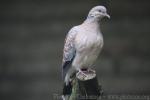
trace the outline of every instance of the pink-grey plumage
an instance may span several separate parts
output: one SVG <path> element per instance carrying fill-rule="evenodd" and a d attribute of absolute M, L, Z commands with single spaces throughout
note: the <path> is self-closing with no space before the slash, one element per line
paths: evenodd
<path fill-rule="evenodd" d="M 97 58 L 103 46 L 103 37 L 101 33 L 99 21 L 104 17 L 110 17 L 107 13 L 106 8 L 103 6 L 97 6 L 93 8 L 92 8 L 89 13 L 86 20 L 80 25 L 73 27 L 69 32 L 66 37 L 65 42 L 63 54 L 62 71 L 63 69 L 63 78 L 66 85 L 66 87 L 69 83 L 71 79 L 71 77 L 76 71 L 82 72 L 81 68 L 91 68 L 93 64 Z"/>

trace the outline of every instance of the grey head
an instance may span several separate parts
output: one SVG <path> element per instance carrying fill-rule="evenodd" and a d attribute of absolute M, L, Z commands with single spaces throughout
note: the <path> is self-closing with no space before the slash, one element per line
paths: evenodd
<path fill-rule="evenodd" d="M 99 20 L 105 17 L 110 18 L 110 17 L 107 13 L 107 9 L 103 6 L 96 6 L 94 7 L 90 10 L 90 11 L 88 15 L 88 18 L 93 18 Z"/>

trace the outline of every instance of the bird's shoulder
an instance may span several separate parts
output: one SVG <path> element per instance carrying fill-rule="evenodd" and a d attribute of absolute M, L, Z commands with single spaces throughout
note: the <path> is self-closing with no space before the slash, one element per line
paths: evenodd
<path fill-rule="evenodd" d="M 78 28 L 79 27 L 75 26 L 71 28 L 67 34 L 65 40 L 65 46 L 68 44 L 72 43 L 75 38 L 75 37 L 78 32 Z"/>
<path fill-rule="evenodd" d="M 79 27 L 75 26 L 71 28 L 66 36 L 64 43 L 63 57 L 63 61 L 66 62 L 64 61 L 69 61 L 74 57 L 76 49 L 75 51 L 74 41 L 76 36 L 76 35 L 78 32 L 78 28 Z"/>
<path fill-rule="evenodd" d="M 66 35 L 65 42 L 64 40 L 65 44 L 64 46 L 68 46 L 66 45 L 71 44 L 75 41 L 74 40 L 79 32 L 79 26 L 76 26 L 72 27 Z"/>
<path fill-rule="evenodd" d="M 72 35 L 74 35 L 78 33 L 79 29 L 79 25 L 77 26 L 75 26 L 70 29 L 67 35 L 67 36 Z"/>

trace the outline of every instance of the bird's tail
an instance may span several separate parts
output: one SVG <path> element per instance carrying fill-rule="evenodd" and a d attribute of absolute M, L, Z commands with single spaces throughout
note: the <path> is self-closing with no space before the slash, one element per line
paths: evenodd
<path fill-rule="evenodd" d="M 71 95 L 72 91 L 72 85 L 70 81 L 68 84 L 64 83 L 63 87 L 62 100 L 68 100 L 65 98 L 67 98 Z"/>
<path fill-rule="evenodd" d="M 65 81 L 64 79 L 63 90 L 62 97 L 64 98 L 68 98 L 71 94 L 72 93 L 73 81 L 75 77 L 75 72 L 72 72 L 71 75 L 67 75 L 70 73 L 67 74 L 65 78 L 67 79 Z M 62 99 L 65 100 L 69 100 L 67 99 Z"/>

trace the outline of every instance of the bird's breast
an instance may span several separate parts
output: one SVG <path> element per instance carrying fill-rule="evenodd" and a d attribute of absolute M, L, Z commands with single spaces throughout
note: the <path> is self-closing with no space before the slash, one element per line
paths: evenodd
<path fill-rule="evenodd" d="M 77 49 L 77 51 L 82 52 L 88 51 L 95 50 L 102 48 L 103 44 L 103 39 L 102 35 L 98 33 L 99 34 L 88 33 L 88 31 L 85 35 L 85 33 L 79 34 L 77 35 L 75 41 L 75 45 Z"/>

